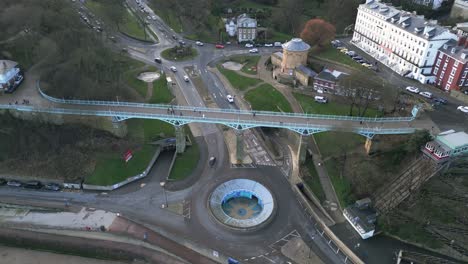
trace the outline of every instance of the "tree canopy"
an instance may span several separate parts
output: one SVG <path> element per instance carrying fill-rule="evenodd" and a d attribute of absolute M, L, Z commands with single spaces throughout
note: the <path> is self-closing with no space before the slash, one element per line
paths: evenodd
<path fill-rule="evenodd" d="M 303 40 L 312 46 L 317 46 L 320 48 L 325 47 L 329 42 L 335 38 L 336 30 L 334 26 L 322 19 L 315 18 L 317 19 L 312 19 L 307 21 L 300 35 Z"/>

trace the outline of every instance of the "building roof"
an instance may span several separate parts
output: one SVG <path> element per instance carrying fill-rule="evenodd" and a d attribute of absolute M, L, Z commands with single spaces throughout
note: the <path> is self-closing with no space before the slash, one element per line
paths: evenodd
<path fill-rule="evenodd" d="M 464 146 L 468 146 L 468 134 L 462 131 L 461 132 L 457 132 L 446 134 L 441 135 L 439 134 L 436 139 L 438 141 L 444 144 L 453 150 L 454 149 Z"/>
<path fill-rule="evenodd" d="M 283 57 L 283 53 L 281 52 L 277 52 L 273 53 L 273 55 L 279 57 L 281 60 Z"/>
<path fill-rule="evenodd" d="M 316 72 L 309 68 L 303 65 L 301 65 L 296 68 L 296 69 L 301 72 L 310 77 L 314 77 L 318 74 Z"/>
<path fill-rule="evenodd" d="M 250 27 L 254 28 L 257 27 L 257 23 L 256 19 L 251 18 L 246 14 L 245 13 L 240 15 L 237 18 L 237 27 Z"/>
<path fill-rule="evenodd" d="M 468 40 L 466 40 L 466 37 L 462 37 L 463 42 L 467 41 L 466 42 L 466 44 L 464 43 L 461 45 L 457 45 L 459 44 L 458 42 L 454 40 L 450 40 L 442 46 L 439 50 L 443 53 L 463 63 L 464 64 L 468 62 Z"/>
<path fill-rule="evenodd" d="M 431 39 L 441 34 L 449 31 L 448 29 L 438 25 L 436 21 L 429 21 L 424 18 L 424 16 L 402 10 L 397 9 L 397 8 L 386 3 L 383 3 L 378 0 L 366 0 L 366 4 L 361 4 L 360 7 L 366 9 L 371 12 L 376 13 L 384 20 L 395 25 L 404 30 L 410 33 L 419 37 L 427 39 Z"/>
<path fill-rule="evenodd" d="M 316 74 L 315 79 L 319 79 L 329 81 L 336 82 L 343 76 L 348 74 L 339 71 L 333 70 L 325 69 L 317 75 Z"/>
<path fill-rule="evenodd" d="M 2 75 L 4 74 L 13 68 L 15 68 L 18 64 L 19 63 L 9 60 L 0 60 L 0 75 Z"/>
<path fill-rule="evenodd" d="M 370 206 L 366 207 L 359 207 L 358 203 L 356 203 L 352 205 L 345 208 L 345 213 L 348 217 L 352 223 L 354 225 L 358 227 L 359 227 L 366 232 L 370 231 L 375 230 L 375 223 L 377 215 L 376 211 Z"/>
<path fill-rule="evenodd" d="M 291 51 L 307 51 L 310 49 L 310 45 L 304 42 L 302 39 L 298 38 L 293 38 L 292 40 L 281 45 L 284 50 Z"/>

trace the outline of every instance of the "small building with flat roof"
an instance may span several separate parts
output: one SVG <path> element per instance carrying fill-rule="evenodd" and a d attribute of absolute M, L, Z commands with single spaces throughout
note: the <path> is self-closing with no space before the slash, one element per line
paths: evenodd
<path fill-rule="evenodd" d="M 468 134 L 462 131 L 456 133 L 454 130 L 451 130 L 440 133 L 433 141 L 428 141 L 423 149 L 424 153 L 436 161 L 441 162 L 447 160 L 451 157 L 468 154 Z"/>
<path fill-rule="evenodd" d="M 376 226 L 375 225 L 377 217 L 377 213 L 372 207 L 370 198 L 363 198 L 365 199 L 358 200 L 352 205 L 347 207 L 343 210 L 343 214 L 346 219 L 364 240 L 365 239 L 372 237 L 374 234 Z"/>
<path fill-rule="evenodd" d="M 0 60 L 0 91 L 5 92 L 11 92 L 20 84 L 23 79 L 23 77 L 20 73 L 20 68 L 18 67 L 18 63 L 10 60 Z"/>

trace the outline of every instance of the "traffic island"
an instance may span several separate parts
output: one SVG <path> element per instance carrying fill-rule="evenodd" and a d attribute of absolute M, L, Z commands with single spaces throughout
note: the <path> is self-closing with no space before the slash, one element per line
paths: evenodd
<path fill-rule="evenodd" d="M 198 51 L 194 48 L 190 46 L 175 46 L 173 47 L 165 50 L 161 52 L 161 57 L 162 57 L 167 60 L 172 61 L 185 61 L 190 60 L 198 56 Z"/>

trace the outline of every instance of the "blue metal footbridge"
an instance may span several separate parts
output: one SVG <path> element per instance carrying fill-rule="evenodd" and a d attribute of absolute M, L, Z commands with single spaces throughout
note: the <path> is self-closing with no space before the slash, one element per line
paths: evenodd
<path fill-rule="evenodd" d="M 409 134 L 418 129 L 427 129 L 432 126 L 426 121 L 415 118 L 418 109 L 413 110 L 413 116 L 407 117 L 389 117 L 377 118 L 312 114 L 288 113 L 265 111 L 253 111 L 172 105 L 109 101 L 77 100 L 60 99 L 50 96 L 43 92 L 37 82 L 37 90 L 42 97 L 47 100 L 47 106 L 42 106 L 15 104 L 0 104 L 0 109 L 7 109 L 19 111 L 56 114 L 111 117 L 115 123 L 132 118 L 155 119 L 167 122 L 177 127 L 190 123 L 200 123 L 221 124 L 237 130 L 242 130 L 257 127 L 286 128 L 302 135 L 307 135 L 327 131 L 336 131 L 353 132 L 370 138 L 378 134 Z"/>

